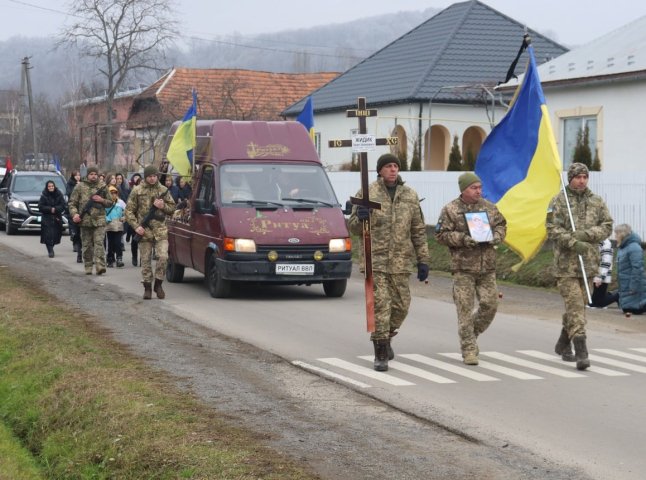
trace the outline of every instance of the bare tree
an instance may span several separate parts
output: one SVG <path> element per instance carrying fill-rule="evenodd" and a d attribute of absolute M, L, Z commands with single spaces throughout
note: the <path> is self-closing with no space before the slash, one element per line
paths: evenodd
<path fill-rule="evenodd" d="M 69 14 L 77 20 L 63 31 L 59 44 L 75 44 L 84 56 L 95 58 L 99 71 L 105 79 L 106 85 L 107 160 L 112 166 L 114 149 L 112 135 L 113 109 L 113 99 L 129 77 L 138 70 L 156 69 L 155 61 L 164 49 L 177 35 L 177 23 L 174 19 L 170 0 L 73 0 L 70 5 Z"/>

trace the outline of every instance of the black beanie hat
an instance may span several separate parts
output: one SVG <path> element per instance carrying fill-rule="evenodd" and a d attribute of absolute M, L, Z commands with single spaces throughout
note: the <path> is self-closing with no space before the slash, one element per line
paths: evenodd
<path fill-rule="evenodd" d="M 377 166 L 376 167 L 377 173 L 386 165 L 391 163 L 395 163 L 397 164 L 399 168 L 401 168 L 401 164 L 399 159 L 394 155 L 390 153 L 387 153 L 380 156 L 377 162 Z"/>

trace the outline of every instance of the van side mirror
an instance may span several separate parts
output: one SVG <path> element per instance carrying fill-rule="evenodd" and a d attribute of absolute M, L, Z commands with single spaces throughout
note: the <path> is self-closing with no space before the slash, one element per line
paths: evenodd
<path fill-rule="evenodd" d="M 350 215 L 352 212 L 352 206 L 353 206 L 350 200 L 348 200 L 345 205 L 345 209 L 341 210 L 344 215 Z"/>

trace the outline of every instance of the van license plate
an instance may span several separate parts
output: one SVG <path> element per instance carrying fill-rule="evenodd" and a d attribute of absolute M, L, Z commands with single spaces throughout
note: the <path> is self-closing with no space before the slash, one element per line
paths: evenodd
<path fill-rule="evenodd" d="M 276 264 L 276 275 L 306 275 L 314 273 L 314 264 Z"/>

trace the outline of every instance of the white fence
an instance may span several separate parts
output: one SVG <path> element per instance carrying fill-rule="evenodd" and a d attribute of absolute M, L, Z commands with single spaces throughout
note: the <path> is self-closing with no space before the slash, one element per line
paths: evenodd
<path fill-rule="evenodd" d="M 646 240 L 646 171 L 638 172 L 591 172 L 589 186 L 592 191 L 604 198 L 616 225 L 623 223 L 629 224 L 636 233 Z M 421 205 L 427 224 L 434 225 L 443 206 L 459 195 L 457 179 L 461 172 L 402 172 L 401 175 L 408 185 L 415 189 L 422 200 Z M 342 205 L 360 189 L 360 172 L 327 172 L 335 190 L 338 200 Z M 376 178 L 376 174 L 373 170 L 370 174 L 371 183 Z"/>

